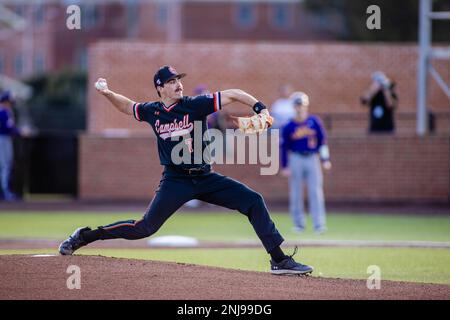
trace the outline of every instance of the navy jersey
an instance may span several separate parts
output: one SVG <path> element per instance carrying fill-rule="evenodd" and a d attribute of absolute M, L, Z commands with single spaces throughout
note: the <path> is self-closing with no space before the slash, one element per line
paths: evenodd
<path fill-rule="evenodd" d="M 318 153 L 321 146 L 326 144 L 326 134 L 322 124 L 319 118 L 311 114 L 306 120 L 300 123 L 292 119 L 283 129 L 282 134 L 281 155 L 282 167 L 287 167 L 288 157 L 287 155 L 289 151 L 303 153 Z"/>
<path fill-rule="evenodd" d="M 169 106 L 164 105 L 161 101 L 154 102 L 138 103 L 134 104 L 133 109 L 134 117 L 139 121 L 144 121 L 150 124 L 157 137 L 160 162 L 163 165 L 181 165 L 188 168 L 206 164 L 208 163 L 208 157 L 203 155 L 208 143 L 203 138 L 207 129 L 207 116 L 221 109 L 221 95 L 219 91 L 213 94 L 203 95 L 192 97 L 187 96 L 182 98 L 177 102 Z M 174 163 L 172 157 L 172 150 L 181 143 L 183 148 L 180 152 L 180 158 L 184 155 L 187 159 L 185 152 L 189 152 L 189 161 L 178 163 Z M 194 127 L 199 127 L 201 124 L 201 136 L 194 134 Z M 196 147 L 201 145 L 201 149 Z M 175 151 L 178 153 L 178 147 Z"/>

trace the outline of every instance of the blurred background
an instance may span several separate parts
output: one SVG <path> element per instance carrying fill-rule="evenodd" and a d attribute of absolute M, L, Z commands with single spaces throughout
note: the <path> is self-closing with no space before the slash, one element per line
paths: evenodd
<path fill-rule="evenodd" d="M 161 65 L 168 64 L 189 75 L 184 81 L 185 95 L 193 95 L 199 90 L 216 91 L 231 88 L 240 88 L 253 94 L 269 106 L 282 96 L 283 87 L 308 92 L 311 101 L 310 112 L 320 116 L 328 133 L 333 170 L 325 174 L 325 196 L 328 204 L 374 204 L 440 205 L 447 209 L 450 202 L 450 104 L 448 85 L 450 81 L 450 21 L 438 17 L 424 27 L 422 35 L 430 35 L 430 45 L 437 50 L 432 52 L 424 41 L 420 52 L 419 35 L 420 0 L 360 0 L 234 0 L 175 0 L 171 1 L 119 0 L 80 1 L 72 0 L 11 1 L 1 0 L 0 8 L 0 89 L 14 96 L 13 112 L 16 125 L 23 134 L 14 138 L 14 164 L 11 177 L 11 188 L 19 200 L 62 199 L 86 201 L 149 201 L 160 178 L 161 169 L 155 145 L 156 139 L 148 126 L 124 117 L 96 93 L 93 84 L 98 77 L 106 78 L 111 89 L 138 101 L 157 100 L 152 83 L 153 74 Z M 360 103 L 360 97 L 370 85 L 372 72 L 382 69 L 396 84 L 399 104 L 395 114 L 395 132 L 381 135 L 369 132 L 369 110 Z M 259 176 L 259 166 L 235 165 L 216 165 L 216 171 L 240 179 L 263 194 L 269 203 L 287 208 L 289 195 L 287 180 L 280 176 Z M 369 5 L 378 5 L 381 9 L 381 30 L 370 30 L 366 25 Z M 245 114 L 239 106 L 232 106 L 224 111 L 216 125 L 223 129 L 228 128 L 227 114 Z M 70 4 L 80 7 L 80 28 L 69 29 L 67 24 L 73 17 Z M 450 11 L 450 2 L 422 0 L 424 6 L 431 5 L 433 11 Z M 421 63 L 432 70 L 419 78 Z"/>

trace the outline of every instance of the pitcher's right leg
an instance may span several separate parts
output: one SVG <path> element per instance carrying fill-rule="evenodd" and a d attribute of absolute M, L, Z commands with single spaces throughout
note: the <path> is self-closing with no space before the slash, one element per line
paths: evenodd
<path fill-rule="evenodd" d="M 78 229 L 66 240 L 60 245 L 59 250 L 62 255 L 70 255 L 79 248 L 97 240 L 117 239 L 119 238 L 131 240 L 141 239 L 147 237 L 157 232 L 167 219 L 179 208 L 186 202 L 192 199 L 194 193 L 192 182 L 188 179 L 178 179 L 164 178 L 155 193 L 154 197 L 142 219 L 138 220 L 130 220 L 120 221 L 92 230 L 87 227 Z"/>

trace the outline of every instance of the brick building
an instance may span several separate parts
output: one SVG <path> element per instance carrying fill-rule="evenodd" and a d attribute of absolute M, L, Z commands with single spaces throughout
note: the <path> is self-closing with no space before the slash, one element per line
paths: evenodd
<path fill-rule="evenodd" d="M 288 0 L 234 1 L 225 1 L 213 0 L 209 1 L 193 0 L 163 1 L 139 0 L 73 1 L 81 8 L 81 30 L 69 30 L 66 26 L 66 21 L 69 15 L 66 11 L 70 2 L 59 0 L 31 1 L 6 1 L 5 7 L 24 19 L 26 23 L 24 30 L 15 30 L 0 28 L 0 73 L 18 79 L 37 73 L 51 71 L 66 67 L 87 68 L 87 47 L 100 39 L 134 39 L 164 42 L 178 42 L 196 40 L 268 40 L 272 41 L 325 40 L 333 39 L 343 29 L 338 19 L 324 23 L 323 19 L 307 15 L 301 5 L 301 1 Z"/>

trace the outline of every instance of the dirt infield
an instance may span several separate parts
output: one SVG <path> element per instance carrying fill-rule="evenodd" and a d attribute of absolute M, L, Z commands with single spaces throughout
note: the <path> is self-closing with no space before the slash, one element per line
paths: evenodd
<path fill-rule="evenodd" d="M 0 299 L 140 299 L 183 300 L 187 299 L 214 300 L 232 299 L 265 300 L 279 299 L 286 300 L 319 299 L 450 299 L 450 286 L 441 285 L 383 281 L 380 290 L 368 290 L 364 280 L 350 280 L 308 277 L 286 277 L 274 276 L 267 273 L 243 271 L 176 263 L 110 258 L 98 256 L 44 256 L 40 257 L 16 255 L 17 256 L 0 256 Z M 68 289 L 66 283 L 71 274 L 67 273 L 68 266 L 77 265 L 81 271 L 81 289 Z"/>

